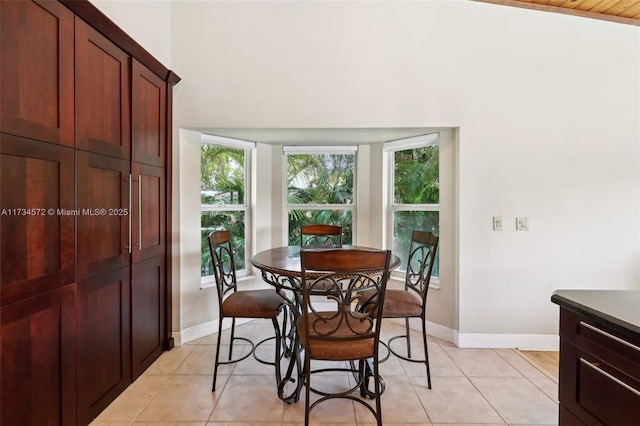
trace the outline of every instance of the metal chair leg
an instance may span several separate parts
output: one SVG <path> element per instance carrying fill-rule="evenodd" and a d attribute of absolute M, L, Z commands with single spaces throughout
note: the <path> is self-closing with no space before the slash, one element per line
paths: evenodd
<path fill-rule="evenodd" d="M 214 393 L 216 386 L 217 374 L 219 363 L 220 348 L 221 344 L 222 326 L 222 320 L 219 321 L 219 326 L 217 340 L 216 354 L 215 357 L 213 377 L 212 390 Z"/>
<path fill-rule="evenodd" d="M 381 381 L 382 380 L 379 373 L 379 360 L 376 358 L 374 358 L 373 364 L 373 374 L 375 394 L 375 400 L 376 410 L 375 415 L 377 423 L 377 426 L 382 426 L 382 416 L 381 399 L 381 395 L 384 390 Z"/>
<path fill-rule="evenodd" d="M 412 357 L 411 354 L 410 333 L 409 320 L 409 318 L 405 318 L 405 330 L 407 342 L 407 357 L 410 358 Z"/>
<path fill-rule="evenodd" d="M 309 426 L 310 410 L 310 404 L 311 406 L 310 398 L 311 392 L 310 379 L 311 371 L 310 364 L 310 360 L 306 353 L 305 356 L 304 364 L 305 376 L 305 426 Z"/>
<path fill-rule="evenodd" d="M 233 317 L 232 320 L 232 322 L 230 334 L 230 343 L 229 354 L 228 359 L 231 360 L 232 358 L 232 352 L 234 344 L 235 334 L 235 317 Z"/>
<path fill-rule="evenodd" d="M 431 390 L 430 364 L 429 363 L 428 346 L 426 328 L 426 322 L 425 318 L 421 318 L 422 326 L 422 335 L 424 351 L 424 359 L 416 359 L 411 356 L 410 330 L 409 327 L 409 318 L 405 318 L 405 335 L 398 335 L 390 338 L 386 345 L 388 348 L 390 353 L 392 353 L 397 357 L 406 361 L 421 363 L 424 363 L 426 367 L 428 387 Z M 406 356 L 394 350 L 391 345 L 394 340 L 405 338 L 407 342 L 407 352 Z"/>
<path fill-rule="evenodd" d="M 426 322 L 424 318 L 423 318 L 421 322 L 422 322 L 422 332 L 423 338 L 424 352 L 426 368 L 427 376 L 428 388 L 431 389 L 430 366 L 429 362 L 428 347 L 426 329 Z"/>
<path fill-rule="evenodd" d="M 276 336 L 275 337 L 275 342 L 276 348 L 275 355 L 274 364 L 276 379 L 276 386 L 280 385 L 281 379 L 281 353 L 282 339 L 277 318 L 272 318 L 272 321 L 274 328 Z"/>

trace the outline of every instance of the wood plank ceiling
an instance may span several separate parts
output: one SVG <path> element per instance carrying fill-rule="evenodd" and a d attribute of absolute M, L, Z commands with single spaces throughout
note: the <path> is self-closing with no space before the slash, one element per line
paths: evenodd
<path fill-rule="evenodd" d="M 632 25 L 640 25 L 640 0 L 476 0 L 484 2 L 553 12 L 562 13 L 585 17 L 605 20 Z"/>

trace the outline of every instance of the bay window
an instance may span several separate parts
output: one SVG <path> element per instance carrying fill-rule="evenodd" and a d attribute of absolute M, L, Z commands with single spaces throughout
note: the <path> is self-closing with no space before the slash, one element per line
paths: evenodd
<path fill-rule="evenodd" d="M 203 134 L 201 149 L 201 275 L 206 282 L 213 274 L 207 237 L 210 232 L 222 229 L 230 231 L 233 245 L 236 268 L 238 275 L 246 274 L 247 266 L 248 241 L 250 217 L 248 204 L 249 194 L 249 178 L 251 151 L 254 143 Z"/>
<path fill-rule="evenodd" d="M 439 182 L 439 155 L 438 134 L 429 134 L 385 143 L 385 150 L 392 179 L 389 186 L 388 203 L 390 210 L 390 226 L 388 230 L 388 240 L 392 242 L 392 251 L 400 257 L 402 261 L 401 266 L 398 271 L 404 272 L 413 230 L 430 231 L 439 236 L 440 189 Z M 433 280 L 436 284 L 439 276 L 439 256 L 437 256 L 432 275 Z"/>

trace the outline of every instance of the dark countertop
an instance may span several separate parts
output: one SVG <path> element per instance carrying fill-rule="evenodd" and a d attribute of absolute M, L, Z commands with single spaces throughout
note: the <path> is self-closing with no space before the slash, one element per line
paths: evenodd
<path fill-rule="evenodd" d="M 598 321 L 612 328 L 640 339 L 640 291 L 624 290 L 556 290 L 551 297 L 551 301 L 569 310 Z"/>

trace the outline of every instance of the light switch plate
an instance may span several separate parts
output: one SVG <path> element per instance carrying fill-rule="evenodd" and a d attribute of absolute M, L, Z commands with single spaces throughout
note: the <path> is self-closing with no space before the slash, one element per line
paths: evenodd
<path fill-rule="evenodd" d="M 529 218 L 527 217 L 518 217 L 520 218 L 516 218 L 516 231 L 529 231 Z"/>

